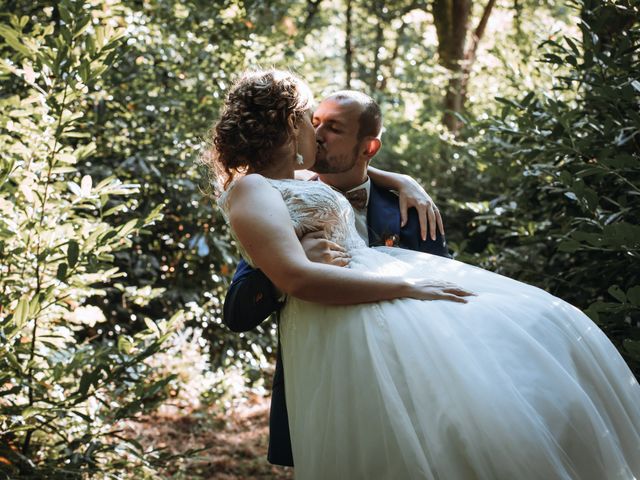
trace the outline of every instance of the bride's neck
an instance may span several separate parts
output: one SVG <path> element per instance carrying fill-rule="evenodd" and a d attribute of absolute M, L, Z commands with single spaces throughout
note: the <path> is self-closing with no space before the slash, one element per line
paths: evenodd
<path fill-rule="evenodd" d="M 265 167 L 249 173 L 257 173 L 265 177 L 275 179 L 293 179 L 295 170 L 294 166 L 294 162 L 289 159 L 291 155 L 290 152 L 276 152 L 271 158 L 269 162 Z"/>

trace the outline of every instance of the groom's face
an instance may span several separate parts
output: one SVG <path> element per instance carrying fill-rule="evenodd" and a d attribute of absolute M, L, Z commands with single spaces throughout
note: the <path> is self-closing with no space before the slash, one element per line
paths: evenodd
<path fill-rule="evenodd" d="M 312 123 L 315 128 L 317 145 L 316 162 L 311 170 L 320 173 L 341 173 L 351 170 L 355 165 L 358 159 L 359 145 L 358 136 L 360 116 L 362 109 L 360 104 L 351 100 L 340 100 L 328 99 L 321 102 L 314 113 Z"/>

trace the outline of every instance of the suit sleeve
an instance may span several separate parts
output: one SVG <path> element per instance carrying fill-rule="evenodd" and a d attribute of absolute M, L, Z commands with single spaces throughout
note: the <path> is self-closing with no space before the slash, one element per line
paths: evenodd
<path fill-rule="evenodd" d="M 231 330 L 235 332 L 244 332 L 254 329 L 273 313 L 280 309 L 281 305 L 278 299 L 279 295 L 275 287 L 262 271 L 250 267 L 245 261 L 241 259 L 225 299 L 223 309 L 223 323 Z"/>
<path fill-rule="evenodd" d="M 427 240 L 423 241 L 420 234 L 420 230 L 418 216 L 414 208 L 409 211 L 409 218 L 406 226 L 401 231 L 401 237 L 408 248 L 415 250 L 448 258 L 452 258 L 447 246 L 445 237 L 438 230 L 435 241 L 431 239 L 430 235 L 427 236 Z"/>

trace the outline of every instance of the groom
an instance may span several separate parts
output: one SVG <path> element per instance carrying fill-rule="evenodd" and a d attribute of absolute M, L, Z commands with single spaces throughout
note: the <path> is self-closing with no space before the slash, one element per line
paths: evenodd
<path fill-rule="evenodd" d="M 380 149 L 381 115 L 380 108 L 372 98 L 360 92 L 340 91 L 323 100 L 314 113 L 313 120 L 318 145 L 315 164 L 312 170 L 319 174 L 317 179 L 344 193 L 353 205 L 358 233 L 371 246 L 388 245 L 449 257 L 442 231 L 441 218 L 435 207 L 429 213 L 431 237 L 423 240 L 417 211 L 413 209 L 409 210 L 407 222 L 403 222 L 398 197 L 392 192 L 379 187 L 368 178 L 367 169 L 370 161 Z M 223 321 L 232 331 L 241 332 L 253 329 L 273 313 L 281 309 L 280 295 L 274 286 L 260 270 L 252 269 L 243 259 L 239 264 L 225 299 Z M 270 417 L 270 435 L 268 459 L 272 464 L 293 466 L 293 462 L 285 398 L 283 367 L 279 348 L 274 381 Z M 337 252 L 328 251 L 327 243 L 316 237 L 301 239 L 310 260 L 325 261 Z M 438 219 L 440 231 L 436 233 L 434 217 Z"/>

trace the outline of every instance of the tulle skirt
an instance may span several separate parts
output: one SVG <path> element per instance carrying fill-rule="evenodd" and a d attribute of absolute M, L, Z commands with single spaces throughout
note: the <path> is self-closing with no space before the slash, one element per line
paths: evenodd
<path fill-rule="evenodd" d="M 478 294 L 465 304 L 407 299 L 349 306 L 326 306 L 290 298 L 282 312 L 280 326 L 287 401 L 296 478 L 306 480 L 515 479 L 632 479 L 640 476 L 640 386 L 614 346 L 589 318 L 576 308 L 542 290 L 460 262 L 404 249 L 384 248 L 353 250 L 351 268 L 414 277 L 425 277 L 453 282 Z"/>

